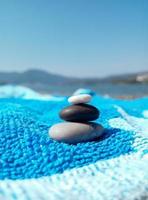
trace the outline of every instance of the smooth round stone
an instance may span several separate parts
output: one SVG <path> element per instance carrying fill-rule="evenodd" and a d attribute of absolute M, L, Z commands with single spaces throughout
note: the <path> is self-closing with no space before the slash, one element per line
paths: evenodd
<path fill-rule="evenodd" d="M 72 144 L 74 144 L 82 142 L 86 142 L 91 141 L 101 136 L 104 130 L 104 128 L 99 124 L 91 122 L 87 123 L 66 122 L 65 122 L 61 123 L 60 123 L 53 126 L 49 129 L 49 134 L 51 138 L 58 141 L 67 143 Z"/>
<path fill-rule="evenodd" d="M 86 104 L 78 104 L 76 105 L 72 105 L 65 108 L 60 112 L 60 116 L 63 120 L 73 122 L 86 122 L 96 120 L 99 116 L 99 111 L 96 107 Z"/>
<path fill-rule="evenodd" d="M 73 94 L 74 96 L 77 95 L 84 94 L 88 94 L 92 96 L 96 95 L 95 94 L 95 92 L 93 90 L 89 89 L 80 88 L 76 90 Z"/>
<path fill-rule="evenodd" d="M 75 95 L 68 98 L 68 102 L 72 104 L 87 103 L 91 101 L 92 97 L 91 95 L 87 94 L 78 94 L 80 95 Z"/>

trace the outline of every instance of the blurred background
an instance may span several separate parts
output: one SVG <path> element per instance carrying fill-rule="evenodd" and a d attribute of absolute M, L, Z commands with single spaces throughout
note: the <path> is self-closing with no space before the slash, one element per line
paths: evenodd
<path fill-rule="evenodd" d="M 148 0 L 76 0 L 72 1 L 66 0 L 27 0 L 23 1 L 17 0 L 0 0 L 0 87 L 8 85 L 18 85 L 28 87 L 38 92 L 59 95 L 69 95 L 75 90 L 79 88 L 88 88 L 94 90 L 99 94 L 107 95 L 120 98 L 128 98 L 139 97 L 148 95 Z"/>

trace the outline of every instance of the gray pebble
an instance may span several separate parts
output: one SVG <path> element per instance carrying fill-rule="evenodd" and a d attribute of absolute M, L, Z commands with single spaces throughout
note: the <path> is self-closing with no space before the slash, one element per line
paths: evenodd
<path fill-rule="evenodd" d="M 51 138 L 56 140 L 62 142 L 73 144 L 79 143 L 82 142 L 92 141 L 92 140 L 97 138 L 101 136 L 103 132 L 104 128 L 99 124 L 91 122 L 86 123 L 68 122 L 64 122 L 62 123 L 56 124 L 49 129 L 49 134 Z"/>

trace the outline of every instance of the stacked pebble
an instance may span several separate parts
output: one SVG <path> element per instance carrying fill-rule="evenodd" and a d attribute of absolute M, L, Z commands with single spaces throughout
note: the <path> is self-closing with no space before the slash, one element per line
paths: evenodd
<path fill-rule="evenodd" d="M 87 94 L 79 94 L 81 95 L 71 96 L 68 100 L 68 102 L 72 104 L 72 105 L 65 108 L 60 112 L 60 118 L 68 122 L 63 122 L 52 126 L 49 132 L 50 137 L 56 140 L 67 143 L 74 144 L 81 142 L 84 142 L 91 141 L 96 138 L 97 138 L 102 135 L 103 131 L 103 127 L 99 124 L 91 121 L 96 120 L 99 116 L 99 110 L 95 107 L 91 105 L 85 104 L 90 102 L 92 97 L 91 95 Z"/>

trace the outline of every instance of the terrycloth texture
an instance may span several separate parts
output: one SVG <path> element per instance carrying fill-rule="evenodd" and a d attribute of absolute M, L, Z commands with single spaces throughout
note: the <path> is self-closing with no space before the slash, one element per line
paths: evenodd
<path fill-rule="evenodd" d="M 101 139 L 92 142 L 82 143 L 75 145 L 70 145 L 54 141 L 48 137 L 48 130 L 50 126 L 61 121 L 58 116 L 58 112 L 64 107 L 68 105 L 67 98 L 60 98 L 60 101 L 51 100 L 47 101 L 16 99 L 9 98 L 0 100 L 0 193 L 0 199 L 12 200 L 16 199 L 21 200 L 39 199 L 46 200 L 81 200 L 85 199 L 90 200 L 125 200 L 148 199 L 148 170 L 147 163 L 148 159 L 147 155 L 148 149 L 148 98 L 142 98 L 137 100 L 129 101 L 116 100 L 109 98 L 105 98 L 94 95 L 91 104 L 97 106 L 101 112 L 101 117 L 96 121 L 100 123 L 106 128 L 104 135 Z"/>

